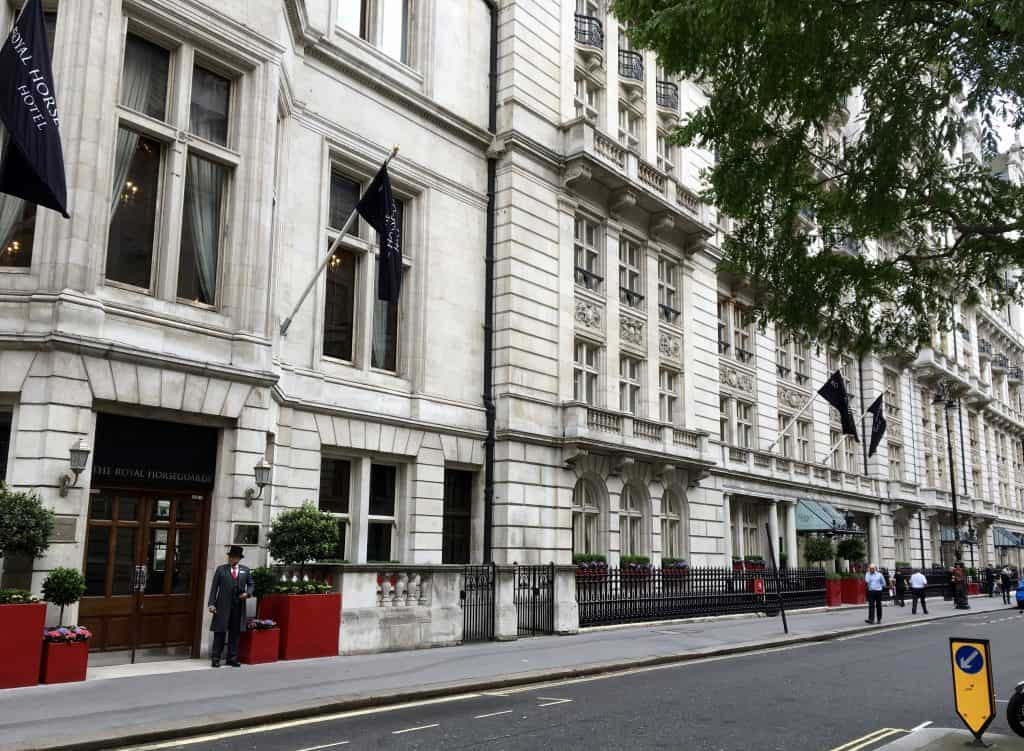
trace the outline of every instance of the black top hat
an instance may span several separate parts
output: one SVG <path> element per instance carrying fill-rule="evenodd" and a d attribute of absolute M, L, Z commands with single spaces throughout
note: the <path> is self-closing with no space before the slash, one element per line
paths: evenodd
<path fill-rule="evenodd" d="M 243 548 L 238 545 L 232 545 L 228 551 L 227 556 L 232 557 L 243 558 L 244 556 Z"/>

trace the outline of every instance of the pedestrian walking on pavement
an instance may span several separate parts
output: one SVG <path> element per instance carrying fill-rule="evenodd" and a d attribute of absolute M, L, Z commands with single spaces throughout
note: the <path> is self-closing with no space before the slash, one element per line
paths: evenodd
<path fill-rule="evenodd" d="M 916 614 L 919 600 L 924 614 L 928 614 L 925 595 L 926 593 L 927 579 L 920 569 L 915 569 L 915 573 L 911 576 L 910 583 L 912 598 L 912 614 Z"/>
<path fill-rule="evenodd" d="M 952 571 L 952 575 L 951 579 L 953 587 L 953 596 L 955 609 L 971 609 L 967 597 L 967 577 L 962 562 L 957 561 Z"/>
<path fill-rule="evenodd" d="M 878 572 L 876 565 L 873 563 L 869 565 L 868 573 L 865 576 L 865 584 L 867 591 L 868 617 L 866 623 L 870 624 L 881 623 L 882 617 L 882 602 L 886 585 L 885 578 L 882 574 Z"/>
<path fill-rule="evenodd" d="M 984 574 L 984 578 L 987 597 L 993 597 L 995 581 L 995 574 L 994 569 L 990 566 L 986 566 Z"/>
<path fill-rule="evenodd" d="M 240 667 L 238 652 L 240 633 L 244 626 L 246 614 L 246 600 L 254 594 L 254 582 L 247 567 L 239 564 L 244 555 L 242 546 L 232 545 L 227 554 L 228 562 L 217 567 L 214 574 L 208 603 L 209 612 L 214 615 L 209 629 L 214 633 L 211 655 L 211 665 L 216 668 L 220 666 L 222 653 L 227 641 L 227 664 L 234 667 Z"/>
<path fill-rule="evenodd" d="M 1003 603 L 1008 605 L 1011 604 L 1010 596 L 1011 586 L 1011 582 L 1010 571 L 1008 567 L 1004 566 L 1000 573 L 1000 587 L 1002 595 Z"/>
<path fill-rule="evenodd" d="M 894 575 L 895 603 L 901 607 L 905 607 L 906 583 L 906 579 L 904 574 L 898 571 Z"/>

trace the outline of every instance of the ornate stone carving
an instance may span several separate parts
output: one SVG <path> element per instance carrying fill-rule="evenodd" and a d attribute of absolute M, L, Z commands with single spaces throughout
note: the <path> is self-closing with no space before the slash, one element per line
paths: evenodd
<path fill-rule="evenodd" d="M 575 320 L 584 326 L 593 329 L 600 329 L 602 324 L 602 311 L 600 307 L 592 303 L 584 301 L 576 301 L 575 310 Z"/>
<path fill-rule="evenodd" d="M 581 162 L 577 161 L 567 166 L 563 173 L 562 182 L 565 187 L 569 187 L 579 181 L 590 182 L 592 175 L 590 167 Z"/>
<path fill-rule="evenodd" d="M 783 407 L 789 407 L 794 409 L 798 409 L 806 404 L 808 399 L 807 395 L 801 392 L 781 386 L 778 386 L 778 397 L 779 405 Z"/>
<path fill-rule="evenodd" d="M 671 213 L 667 212 L 663 212 L 652 215 L 650 223 L 650 235 L 657 240 L 662 241 L 667 239 L 675 228 L 675 220 Z"/>
<path fill-rule="evenodd" d="M 753 376 L 736 370 L 726 366 L 720 366 L 720 383 L 737 390 L 753 394 L 755 389 L 755 384 Z"/>
<path fill-rule="evenodd" d="M 625 342 L 639 346 L 643 346 L 645 343 L 643 322 L 630 318 L 623 317 L 620 321 L 620 337 Z"/>
<path fill-rule="evenodd" d="M 609 202 L 609 211 L 613 216 L 617 216 L 636 205 L 638 198 L 636 193 L 632 190 L 628 188 L 622 188 L 612 192 Z"/>
<path fill-rule="evenodd" d="M 672 360 L 679 360 L 681 356 L 681 341 L 679 337 L 662 331 L 659 338 L 659 350 L 661 355 Z"/>

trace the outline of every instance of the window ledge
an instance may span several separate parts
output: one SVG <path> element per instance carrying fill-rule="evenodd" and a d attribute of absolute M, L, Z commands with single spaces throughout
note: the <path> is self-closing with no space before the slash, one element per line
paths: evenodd
<path fill-rule="evenodd" d="M 332 45 L 346 57 L 354 58 L 358 64 L 369 63 L 372 70 L 382 72 L 386 75 L 421 93 L 424 86 L 424 76 L 413 68 L 389 56 L 372 44 L 355 35 L 339 26 L 335 26 L 335 32 Z"/>

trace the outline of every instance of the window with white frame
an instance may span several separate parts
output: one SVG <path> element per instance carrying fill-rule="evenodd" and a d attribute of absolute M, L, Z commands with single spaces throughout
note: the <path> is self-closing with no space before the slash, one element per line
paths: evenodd
<path fill-rule="evenodd" d="M 661 367 L 659 371 L 659 414 L 661 422 L 676 424 L 680 417 L 678 408 L 679 396 L 679 373 L 672 369 Z"/>
<path fill-rule="evenodd" d="M 603 99 L 603 90 L 601 86 L 577 70 L 575 76 L 575 94 L 574 101 L 576 117 L 583 118 L 592 123 L 598 123 L 601 115 L 601 103 Z"/>
<path fill-rule="evenodd" d="M 830 438 L 830 450 L 835 449 L 832 453 L 830 459 L 832 468 L 836 470 L 843 470 L 843 464 L 844 454 L 837 446 L 843 434 L 837 429 L 832 428 L 829 432 Z"/>
<path fill-rule="evenodd" d="M 339 559 L 349 560 L 350 518 L 351 461 L 344 459 L 325 457 L 321 459 L 319 500 L 318 504 L 319 510 L 330 514 L 338 520 L 339 534 L 338 546 L 334 555 Z"/>
<path fill-rule="evenodd" d="M 666 491 L 662 501 L 661 534 L 662 559 L 684 559 L 688 556 L 687 543 L 687 532 L 682 501 L 674 491 Z"/>
<path fill-rule="evenodd" d="M 619 237 L 619 270 L 620 302 L 629 307 L 637 309 L 642 309 L 645 297 L 643 293 L 643 277 L 644 251 L 640 244 L 626 237 Z"/>
<path fill-rule="evenodd" d="M 394 547 L 397 531 L 397 517 L 396 513 L 398 484 L 398 469 L 395 465 L 371 464 L 367 526 L 367 562 L 387 562 L 394 559 Z"/>
<path fill-rule="evenodd" d="M 9 194 L 0 194 L 0 267 L 17 268 L 30 268 L 32 259 L 37 212 L 37 204 Z M 53 54 L 57 20 L 57 12 L 43 12 L 44 24 L 49 49 Z M 6 151 L 10 146 L 6 129 L 0 123 L 0 141 L 6 162 Z M 0 461 L 6 462 L 6 454 Z M 0 482 L 4 474 L 0 471 Z"/>
<path fill-rule="evenodd" d="M 884 401 L 886 413 L 893 419 L 897 420 L 901 419 L 900 378 L 898 372 L 888 369 L 884 371 L 885 392 Z"/>
<path fill-rule="evenodd" d="M 830 375 L 838 370 L 844 379 L 849 397 L 849 403 L 852 405 L 856 403 L 855 396 L 859 393 L 858 386 L 858 365 L 857 360 L 850 356 L 841 354 L 831 349 L 827 354 L 827 367 Z M 838 421 L 840 416 L 836 410 L 831 410 L 833 420 Z"/>
<path fill-rule="evenodd" d="M 216 306 L 228 196 L 232 176 L 241 159 L 234 149 L 233 102 L 234 81 L 212 57 L 184 42 L 171 50 L 130 31 L 126 36 L 119 99 L 110 218 L 105 271 L 107 280 L 163 295 L 169 289 L 178 300 Z M 171 93 L 189 103 L 186 108 L 174 105 Z M 154 272 L 173 275 L 169 278 L 154 279 Z M 175 216 L 181 216 L 181 225 L 169 226 Z M 191 135 L 182 145 L 180 132 Z"/>
<path fill-rule="evenodd" d="M 811 422 L 803 419 L 797 419 L 794 426 L 795 446 L 795 458 L 802 462 L 810 462 L 813 460 L 811 444 L 812 428 Z"/>
<path fill-rule="evenodd" d="M 415 15 L 417 0 L 341 0 L 338 5 L 338 24 L 343 30 L 360 38 L 381 50 L 384 54 L 406 65 L 413 65 L 414 46 Z"/>
<path fill-rule="evenodd" d="M 364 290 L 364 281 L 368 276 L 375 284 L 378 277 L 375 266 L 379 263 L 379 242 L 361 236 L 369 231 L 357 218 L 328 262 L 325 272 L 325 293 L 323 351 L 324 356 L 358 364 L 367 361 L 371 368 L 398 373 L 400 353 L 401 301 L 397 304 L 377 299 L 376 289 Z M 326 244 L 331 245 L 359 200 L 362 187 L 361 182 L 337 168 L 331 171 L 327 235 Z M 406 245 L 404 227 L 406 208 L 403 200 L 395 198 L 398 215 L 400 247 L 403 253 Z M 359 354 L 359 330 L 368 315 L 371 323 L 368 351 Z M 403 258 L 403 274 L 408 277 L 409 260 Z M 402 296 L 409 285 L 402 283 Z"/>
<path fill-rule="evenodd" d="M 983 495 L 983 488 L 982 471 L 975 467 L 972 471 L 972 484 L 974 497 L 980 499 Z"/>
<path fill-rule="evenodd" d="M 574 401 L 585 403 L 592 406 L 597 406 L 599 367 L 599 346 L 577 338 L 574 345 Z"/>
<path fill-rule="evenodd" d="M 604 550 L 599 538 L 600 520 L 600 507 L 596 494 L 588 481 L 581 478 L 577 481 L 573 493 L 572 505 L 573 527 L 573 554 L 602 554 Z"/>
<path fill-rule="evenodd" d="M 857 474 L 862 465 L 858 461 L 858 456 L 857 443 L 852 440 L 852 437 L 847 437 L 843 442 L 843 461 L 845 471 L 852 474 Z"/>
<path fill-rule="evenodd" d="M 786 380 L 791 380 L 792 373 L 791 360 L 792 356 L 791 354 L 792 338 L 788 332 L 780 326 L 776 325 L 775 329 L 776 347 L 776 367 L 778 376 Z"/>
<path fill-rule="evenodd" d="M 810 443 L 812 426 L 809 421 L 799 419 L 793 420 L 791 415 L 779 412 L 778 416 L 779 426 L 781 432 L 780 451 L 782 456 L 804 462 L 811 461 L 811 447 Z"/>
<path fill-rule="evenodd" d="M 735 445 L 741 448 L 753 449 L 754 443 L 754 404 L 737 399 L 734 401 L 735 419 Z"/>
<path fill-rule="evenodd" d="M 717 307 L 718 321 L 718 346 L 719 354 L 729 354 L 731 347 L 730 324 L 730 304 L 725 298 L 719 298 Z"/>
<path fill-rule="evenodd" d="M 628 356 L 620 356 L 619 365 L 620 400 L 620 410 L 629 414 L 638 415 L 641 405 L 641 393 L 642 363 L 639 359 Z"/>
<path fill-rule="evenodd" d="M 673 260 L 665 256 L 659 256 L 658 263 L 659 318 L 669 323 L 677 323 L 681 313 L 681 304 L 678 291 L 679 277 L 679 265 Z"/>
<path fill-rule="evenodd" d="M 741 362 L 750 362 L 753 358 L 753 323 L 750 319 L 749 313 L 745 307 L 734 303 L 732 307 L 733 316 L 732 339 L 732 349 L 734 357 Z"/>
<path fill-rule="evenodd" d="M 810 379 L 810 361 L 807 340 L 802 337 L 795 337 L 793 341 L 793 369 L 796 382 L 801 385 L 806 384 Z"/>
<path fill-rule="evenodd" d="M 745 556 L 760 556 L 762 549 L 763 526 L 759 523 L 762 515 L 762 507 L 760 503 L 743 503 L 743 514 L 742 531 Z"/>
<path fill-rule="evenodd" d="M 669 139 L 669 134 L 659 128 L 656 138 L 657 164 L 658 169 L 668 174 L 675 172 L 677 148 Z"/>
<path fill-rule="evenodd" d="M 577 214 L 574 221 L 574 241 L 575 283 L 589 290 L 594 291 L 598 290 L 603 279 L 601 275 L 601 239 L 600 224 L 582 215 Z"/>
<path fill-rule="evenodd" d="M 647 554 L 646 550 L 643 519 L 643 510 L 641 506 L 639 494 L 629 485 L 624 485 L 620 497 L 619 523 L 620 541 L 620 555 L 642 556 Z"/>
<path fill-rule="evenodd" d="M 896 561 L 906 562 L 910 562 L 910 555 L 908 545 L 908 529 L 906 524 L 901 522 L 894 522 L 893 531 L 894 529 L 894 539 L 895 557 Z"/>
<path fill-rule="evenodd" d="M 618 111 L 619 133 L 619 141 L 622 146 L 637 152 L 641 151 L 643 139 L 643 117 L 637 113 L 627 104 L 620 100 Z"/>
<path fill-rule="evenodd" d="M 592 17 L 601 18 L 601 5 L 599 0 L 576 0 L 576 8 L 575 13 L 579 15 L 583 15 Z"/>
<path fill-rule="evenodd" d="M 888 444 L 888 472 L 890 481 L 903 481 L 903 448 L 901 444 L 891 441 Z"/>
<path fill-rule="evenodd" d="M 719 399 L 720 403 L 720 439 L 722 443 L 730 446 L 733 442 L 732 415 L 732 409 L 733 399 L 722 394 Z"/>

